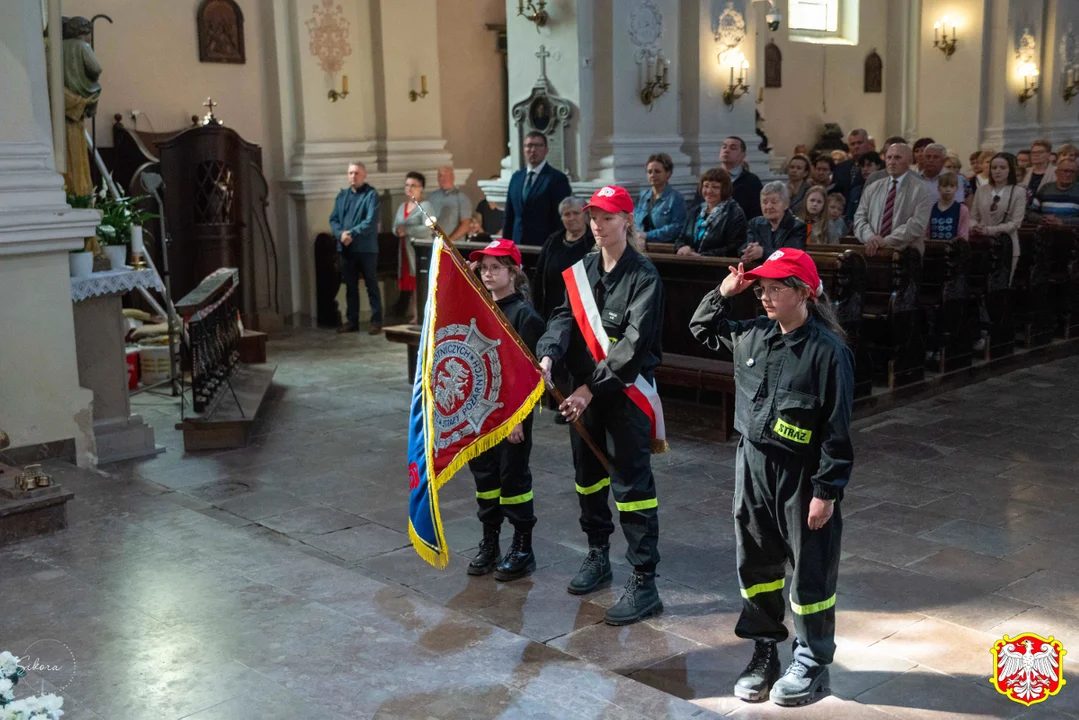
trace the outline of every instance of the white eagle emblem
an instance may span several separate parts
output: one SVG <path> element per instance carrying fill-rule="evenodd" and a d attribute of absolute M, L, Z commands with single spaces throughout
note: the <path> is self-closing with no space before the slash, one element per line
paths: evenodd
<path fill-rule="evenodd" d="M 991 680 L 998 690 L 1013 700 L 1028 706 L 1054 695 L 1066 681 L 1063 679 L 1062 656 L 1066 653 L 1061 644 L 1051 636 L 1047 639 L 1032 633 L 1026 633 L 1016 638 L 1005 637 L 994 645 L 994 676 Z"/>
<path fill-rule="evenodd" d="M 785 253 L 781 250 L 775 250 L 767 259 L 767 261 L 774 261 L 779 259 L 785 256 Z"/>
<path fill-rule="evenodd" d="M 611 197 L 615 195 L 615 191 L 614 187 L 610 186 L 606 186 L 598 191 L 597 195 L 600 197 Z"/>
<path fill-rule="evenodd" d="M 436 334 L 430 376 L 433 399 L 434 445 L 437 452 L 445 449 L 469 435 L 478 434 L 487 418 L 504 404 L 498 401 L 502 383 L 501 366 L 497 349 L 501 341 L 488 338 L 480 333 L 473 318 L 469 325 L 452 324 L 439 329 Z"/>

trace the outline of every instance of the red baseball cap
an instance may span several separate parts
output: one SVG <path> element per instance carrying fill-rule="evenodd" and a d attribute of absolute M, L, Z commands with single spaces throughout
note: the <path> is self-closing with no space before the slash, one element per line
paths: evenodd
<path fill-rule="evenodd" d="M 634 209 L 633 201 L 627 190 L 619 186 L 606 186 L 596 191 L 584 209 L 596 208 L 611 213 L 623 212 L 633 213 Z"/>
<path fill-rule="evenodd" d="M 501 239 L 491 241 L 486 248 L 472 252 L 469 257 L 471 261 L 479 262 L 484 255 L 496 257 L 499 256 L 510 256 L 519 268 L 522 264 L 522 259 L 520 251 L 516 245 L 512 240 Z"/>
<path fill-rule="evenodd" d="M 823 292 L 823 285 L 820 279 L 818 271 L 812 258 L 802 250 L 787 248 L 781 248 L 772 253 L 762 265 L 755 269 L 745 273 L 744 278 L 750 280 L 765 278 L 780 280 L 790 277 L 796 277 L 813 289 L 813 297 L 815 301 Z"/>

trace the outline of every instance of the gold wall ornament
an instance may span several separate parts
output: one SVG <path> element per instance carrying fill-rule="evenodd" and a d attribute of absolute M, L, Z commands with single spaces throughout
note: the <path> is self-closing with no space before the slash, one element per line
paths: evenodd
<path fill-rule="evenodd" d="M 518 15 L 535 24 L 538 33 L 540 28 L 545 26 L 549 19 L 549 15 L 546 10 L 546 0 L 522 0 L 518 0 Z"/>
<path fill-rule="evenodd" d="M 747 77 L 749 64 L 743 53 L 739 53 L 738 58 L 730 58 L 731 62 L 730 73 L 730 81 L 728 87 L 724 90 L 723 97 L 723 103 L 732 111 L 734 102 L 746 94 L 749 90 L 749 86 L 745 81 Z M 738 78 L 735 80 L 735 62 L 740 61 Z"/>
<path fill-rule="evenodd" d="M 948 60 L 956 52 L 957 36 L 957 30 L 955 21 L 950 21 L 951 29 L 951 38 L 948 34 L 949 24 L 949 18 L 946 16 L 934 24 L 934 47 L 942 51 Z"/>
<path fill-rule="evenodd" d="M 347 97 L 349 93 L 348 84 L 348 77 L 347 74 L 342 76 L 342 87 L 341 91 L 337 91 L 336 88 L 331 88 L 328 92 L 328 98 L 331 102 L 335 102 L 339 99 L 343 99 Z"/>
<path fill-rule="evenodd" d="M 420 82 L 421 80 L 421 89 L 419 92 L 409 89 L 409 95 L 410 101 L 415 102 L 419 99 L 425 98 L 429 94 L 427 84 L 427 80 L 426 75 L 421 75 Z"/>

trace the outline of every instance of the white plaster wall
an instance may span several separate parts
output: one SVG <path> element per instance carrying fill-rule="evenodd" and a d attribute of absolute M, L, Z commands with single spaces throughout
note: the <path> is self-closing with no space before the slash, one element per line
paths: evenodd
<path fill-rule="evenodd" d="M 979 132 L 982 88 L 981 77 L 983 57 L 984 0 L 923 0 L 920 26 L 918 104 L 920 135 L 931 137 L 959 155 L 968 171 L 968 155 L 979 148 Z M 933 46 L 934 26 L 943 16 L 957 23 L 958 41 L 956 52 L 949 58 Z"/>
<path fill-rule="evenodd" d="M 797 143 L 813 147 L 819 138 L 825 122 L 837 122 L 845 133 L 860 126 L 881 143 L 885 137 L 887 84 L 882 93 L 864 93 L 864 61 L 874 48 L 882 58 L 886 74 L 892 60 L 888 51 L 888 0 L 860 0 L 858 44 L 854 46 L 809 44 L 789 41 L 787 0 L 778 0 L 777 5 L 785 21 L 777 32 L 769 31 L 763 21 L 768 3 L 755 3 L 752 10 L 760 28 L 755 55 L 746 54 L 753 65 L 751 69 L 755 84 L 751 89 L 752 100 L 756 99 L 763 85 L 764 46 L 773 39 L 782 53 L 782 88 L 764 88 L 763 102 L 757 107 L 765 119 L 764 128 L 775 155 L 789 157 Z"/>
<path fill-rule="evenodd" d="M 0 427 L 10 434 L 13 447 L 77 438 L 82 450 L 87 440 L 92 441 L 91 391 L 79 388 L 67 253 L 0 256 L 0 327 L 5 340 L 0 348 Z"/>

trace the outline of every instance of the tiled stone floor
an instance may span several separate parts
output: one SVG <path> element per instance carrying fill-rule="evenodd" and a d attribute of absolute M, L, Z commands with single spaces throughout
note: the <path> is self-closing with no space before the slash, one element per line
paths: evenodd
<path fill-rule="evenodd" d="M 667 610 L 661 617 L 621 630 L 601 624 L 617 589 L 580 599 L 563 592 L 584 551 L 565 433 L 546 412 L 537 422 L 534 455 L 539 570 L 532 578 L 509 584 L 464 575 L 465 560 L 478 538 L 472 481 L 466 472 L 443 488 L 441 508 L 454 557 L 447 571 L 434 570 L 415 555 L 404 532 L 406 500 L 403 460 L 409 392 L 402 347 L 378 338 L 304 330 L 271 340 L 271 359 L 279 365 L 275 389 L 251 448 L 185 456 L 178 431 L 176 400 L 143 395 L 134 400 L 169 451 L 151 460 L 122 463 L 92 474 L 53 463 L 50 469 L 75 493 L 69 530 L 0 550 L 0 648 L 17 652 L 44 639 L 67 645 L 78 666 L 72 678 L 31 672 L 30 687 L 62 683 L 69 719 L 472 718 L 652 718 L 773 716 L 780 709 L 733 700 L 729 690 L 751 649 L 732 635 L 738 606 L 730 509 L 734 446 L 708 443 L 702 430 L 674 422 L 673 454 L 655 460 L 661 507 L 661 589 Z M 989 684 L 991 644 L 1003 634 L 1030 631 L 1056 636 L 1079 653 L 1079 431 L 1079 357 L 997 378 L 856 423 L 856 471 L 846 501 L 833 697 L 786 715 L 809 718 L 1079 717 L 1079 680 L 1030 710 L 998 695 Z M 615 533 L 616 584 L 625 581 L 624 541 Z"/>

